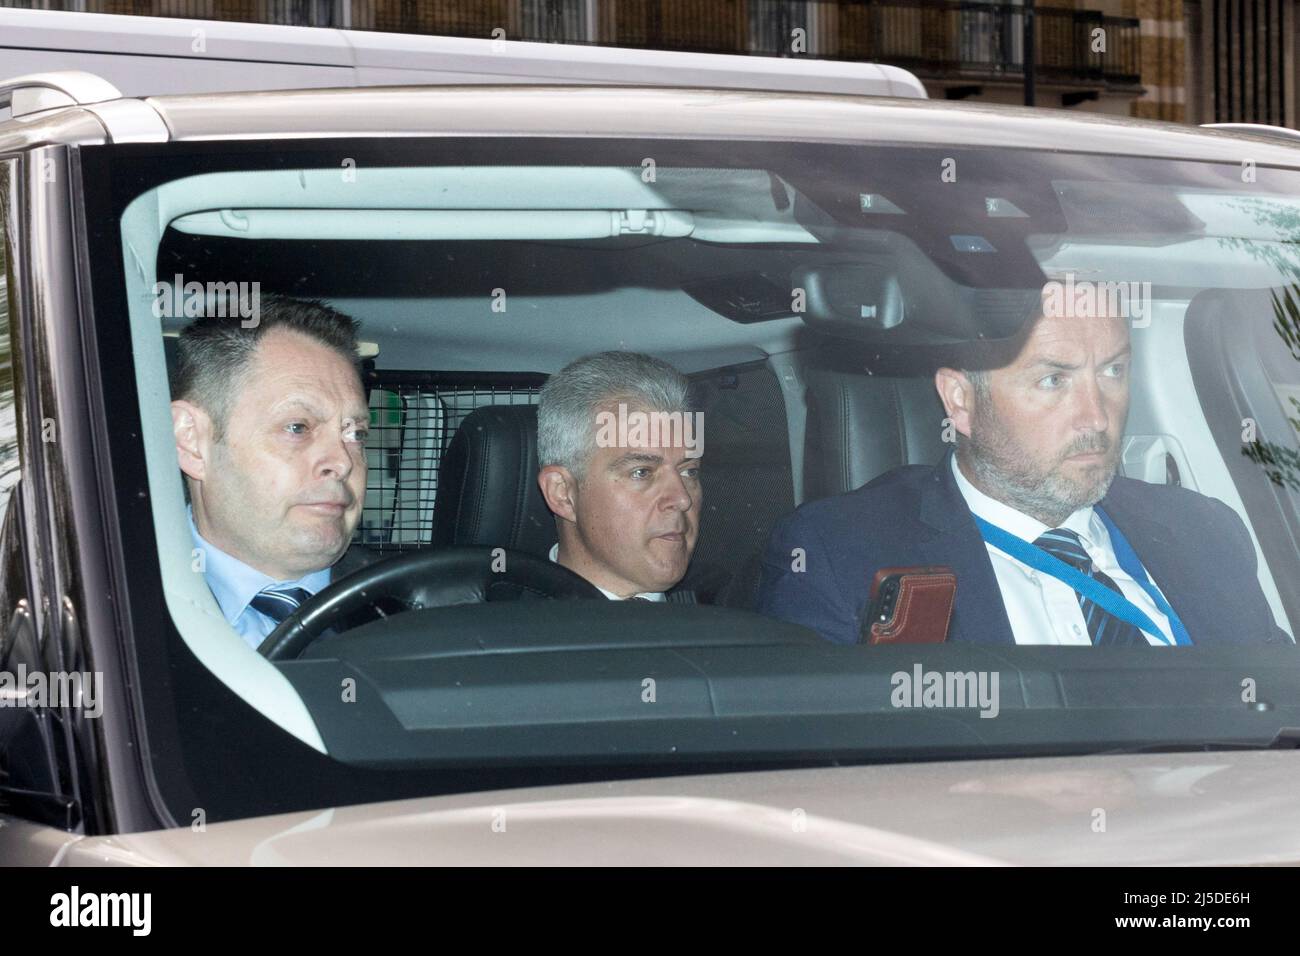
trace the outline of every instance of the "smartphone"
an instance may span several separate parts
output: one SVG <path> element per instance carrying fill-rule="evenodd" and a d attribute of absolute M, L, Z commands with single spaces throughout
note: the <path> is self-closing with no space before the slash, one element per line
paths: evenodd
<path fill-rule="evenodd" d="M 956 574 L 946 566 L 885 567 L 876 572 L 871 585 L 868 606 L 861 623 L 860 641 L 871 644 L 890 644 L 941 643 L 945 641 L 955 599 Z"/>

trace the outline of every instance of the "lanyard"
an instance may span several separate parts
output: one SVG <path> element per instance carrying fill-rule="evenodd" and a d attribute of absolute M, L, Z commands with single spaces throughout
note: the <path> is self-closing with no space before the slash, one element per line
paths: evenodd
<path fill-rule="evenodd" d="M 1108 612 L 1148 633 L 1165 645 L 1171 642 L 1146 614 L 1128 599 L 1041 548 L 1028 542 L 977 516 L 972 515 L 985 541 L 1027 565 L 1058 579 Z M 1145 591 L 1168 620 L 1177 645 L 1190 646 L 1192 641 L 1180 619 L 1154 585 L 1126 538 L 1105 512 L 1098 506 L 1096 511 L 1106 527 L 1120 567 Z"/>
<path fill-rule="evenodd" d="M 1148 595 L 1168 620 L 1177 645 L 1182 646 L 1191 646 L 1193 642 L 1182 621 L 1153 583 L 1127 539 L 1110 517 L 1100 506 L 1094 509 L 1106 527 L 1119 565 Z"/>

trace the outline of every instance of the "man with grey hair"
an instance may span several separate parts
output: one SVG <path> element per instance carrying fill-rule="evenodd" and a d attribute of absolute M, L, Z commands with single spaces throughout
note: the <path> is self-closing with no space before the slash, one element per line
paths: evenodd
<path fill-rule="evenodd" d="M 227 621 L 253 647 L 311 596 L 339 577 L 375 558 L 365 548 L 348 549 L 363 506 L 367 469 L 365 446 L 370 414 L 358 367 L 356 321 L 320 303 L 264 295 L 256 322 L 246 327 L 236 313 L 208 314 L 183 329 L 178 340 L 178 368 L 173 384 L 172 419 L 179 464 L 186 483 L 190 532 L 207 582 Z"/>
<path fill-rule="evenodd" d="M 1153 484 L 1117 476 L 1129 404 L 1130 338 L 1126 320 L 1093 307 L 1050 308 L 1045 287 L 1043 310 L 1004 348 L 970 350 L 977 362 L 938 369 L 933 380 L 958 443 L 937 467 L 908 464 L 848 494 L 805 504 L 774 531 L 765 556 L 759 609 L 772 616 L 807 625 L 835 643 L 858 643 L 864 631 L 870 584 L 881 569 L 944 566 L 958 579 L 947 640 L 987 643 L 1129 647 L 1291 643 L 1278 626 L 1257 578 L 1255 546 L 1240 516 L 1224 503 L 1178 486 Z"/>
<path fill-rule="evenodd" d="M 634 599 L 694 603 L 693 593 L 674 589 L 686 572 L 698 535 L 702 493 L 700 476 L 703 436 L 702 414 L 692 408 L 689 381 L 669 364 L 636 352 L 604 352 L 579 358 L 551 377 L 541 391 L 538 408 L 539 488 L 557 524 L 558 544 L 552 548 L 550 558 L 585 578 L 612 600 Z"/>

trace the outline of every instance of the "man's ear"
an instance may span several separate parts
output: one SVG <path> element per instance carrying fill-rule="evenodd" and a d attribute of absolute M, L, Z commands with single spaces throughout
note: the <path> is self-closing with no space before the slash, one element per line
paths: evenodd
<path fill-rule="evenodd" d="M 204 481 L 208 451 L 211 444 L 212 422 L 207 413 L 195 404 L 184 400 L 176 400 L 171 403 L 173 430 L 177 451 L 179 467 L 185 475 L 196 481 Z"/>
<path fill-rule="evenodd" d="M 577 484 L 575 478 L 567 468 L 557 465 L 548 465 L 540 469 L 537 479 L 543 497 L 550 511 L 558 517 L 573 522 L 577 522 L 576 507 Z"/>
<path fill-rule="evenodd" d="M 971 420 L 973 415 L 975 396 L 974 386 L 962 371 L 942 366 L 935 372 L 935 385 L 945 410 L 946 417 L 950 419 L 959 433 L 968 438 L 971 432 Z"/>

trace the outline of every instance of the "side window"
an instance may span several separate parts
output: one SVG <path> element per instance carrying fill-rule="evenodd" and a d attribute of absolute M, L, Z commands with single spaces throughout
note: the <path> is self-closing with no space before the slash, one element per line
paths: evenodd
<path fill-rule="evenodd" d="M 0 166 L 0 522 L 8 509 L 8 502 L 19 475 L 19 465 L 13 367 L 9 321 L 9 290 L 11 282 L 7 232 L 8 217 L 3 188 L 6 177 L 4 167 Z"/>
<path fill-rule="evenodd" d="M 16 619 L 16 610 L 21 602 L 30 601 L 22 537 L 23 520 L 19 494 L 20 463 L 18 407 L 15 387 L 18 377 L 13 348 L 19 343 L 11 333 L 10 323 L 14 316 L 17 294 L 13 250 L 10 244 L 15 223 L 11 189 L 14 161 L 0 161 L 0 669 L 8 669 L 19 631 L 31 631 L 32 619 L 24 612 L 22 622 Z"/>

